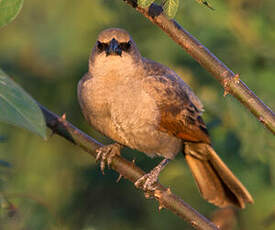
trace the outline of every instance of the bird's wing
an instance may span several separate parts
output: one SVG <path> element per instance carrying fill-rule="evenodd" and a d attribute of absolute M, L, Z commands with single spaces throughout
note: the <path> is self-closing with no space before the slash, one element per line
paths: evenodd
<path fill-rule="evenodd" d="M 171 77 L 176 79 L 176 82 L 179 78 L 180 83 L 180 87 L 187 93 L 189 98 L 199 111 L 202 112 L 204 111 L 203 105 L 200 100 L 191 89 L 175 72 L 169 68 L 161 64 L 145 58 L 143 58 L 143 62 L 147 72 L 148 72 L 148 75 L 169 75 L 173 76 Z"/>
<path fill-rule="evenodd" d="M 85 118 L 85 119 L 89 121 L 89 113 L 87 112 L 87 108 L 85 107 L 85 103 L 84 103 L 87 99 L 87 95 L 84 93 L 88 91 L 86 90 L 85 92 L 84 88 L 85 83 L 91 79 L 91 74 L 89 73 L 87 73 L 79 80 L 77 90 L 77 95 L 79 103 L 83 113 L 83 115 Z"/>
<path fill-rule="evenodd" d="M 144 60 L 144 66 L 147 76 L 144 81 L 144 89 L 155 101 L 159 109 L 160 114 L 159 125 L 160 131 L 165 132 L 182 139 L 186 141 L 211 143 L 208 134 L 207 129 L 201 117 L 202 107 L 200 101 L 182 79 L 174 72 L 168 68 L 158 63 L 145 59 Z"/>

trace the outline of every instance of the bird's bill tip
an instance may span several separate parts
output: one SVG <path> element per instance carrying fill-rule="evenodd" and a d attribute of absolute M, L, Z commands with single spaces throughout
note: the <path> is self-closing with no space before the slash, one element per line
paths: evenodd
<path fill-rule="evenodd" d="M 119 43 L 114 37 L 109 44 L 109 45 L 106 50 L 106 56 L 113 55 L 117 55 L 121 56 L 122 51 L 119 45 Z"/>

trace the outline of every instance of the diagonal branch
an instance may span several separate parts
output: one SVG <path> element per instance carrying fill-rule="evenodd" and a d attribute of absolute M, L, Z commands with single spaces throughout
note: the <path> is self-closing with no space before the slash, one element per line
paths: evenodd
<path fill-rule="evenodd" d="M 172 193 L 170 189 L 165 187 L 158 183 L 156 189 L 150 193 L 146 192 L 146 198 L 150 197 L 156 199 L 159 203 L 159 209 L 163 208 L 167 208 L 177 215 L 182 218 L 186 221 L 196 229 L 201 230 L 218 230 L 218 228 L 206 218 L 178 197 Z M 39 105 L 44 115 L 46 122 L 47 126 L 55 133 L 59 135 L 83 149 L 87 152 L 94 157 L 96 157 L 96 152 L 95 150 L 103 145 L 92 138 L 80 130 L 75 127 L 70 123 L 66 120 L 65 116 L 60 117 L 53 113 L 49 111 L 41 105 Z M 115 156 L 110 167 L 119 173 L 119 175 L 129 180 L 134 183 L 141 177 L 146 173 L 136 166 L 135 166 L 134 162 L 130 162 L 123 158 L 119 156 Z"/>
<path fill-rule="evenodd" d="M 148 19 L 159 27 L 165 32 L 201 65 L 217 79 L 224 88 L 224 95 L 231 94 L 236 98 L 252 112 L 260 122 L 261 122 L 275 135 L 275 115 L 270 108 L 263 103 L 246 85 L 243 81 L 240 80 L 239 74 L 234 73 L 222 62 L 195 38 L 174 20 L 169 20 L 163 13 L 162 7 L 156 4 L 152 4 L 149 8 L 144 9 L 137 6 L 137 0 L 123 0 L 134 8 Z"/>

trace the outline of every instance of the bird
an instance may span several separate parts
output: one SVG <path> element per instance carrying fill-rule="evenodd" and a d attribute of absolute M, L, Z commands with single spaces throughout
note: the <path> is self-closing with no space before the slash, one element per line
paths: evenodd
<path fill-rule="evenodd" d="M 79 81 L 77 91 L 79 103 L 84 117 L 89 123 L 93 127 L 101 133 L 114 141 L 115 143 L 98 148 L 96 159 L 100 161 L 100 167 L 103 172 L 106 164 L 110 165 L 114 156 L 119 155 L 122 148 L 127 147 L 140 151 L 151 157 L 159 156 L 163 158 L 159 164 L 135 182 L 135 186 L 147 190 L 154 190 L 160 173 L 165 167 L 178 153 L 182 152 L 191 171 L 202 197 L 211 203 L 219 207 L 235 206 L 241 208 L 245 208 L 246 204 L 254 202 L 252 197 L 245 187 L 237 178 L 221 159 L 212 147 L 210 137 L 206 126 L 202 118 L 203 106 L 200 100 L 186 83 L 170 68 L 142 56 L 130 34 L 126 30 L 119 28 L 108 28 L 99 33 L 89 59 L 88 71 Z"/>

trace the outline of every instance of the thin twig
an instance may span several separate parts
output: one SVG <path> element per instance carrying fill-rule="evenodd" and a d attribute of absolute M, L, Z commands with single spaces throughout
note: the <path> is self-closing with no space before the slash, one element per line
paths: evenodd
<path fill-rule="evenodd" d="M 156 4 L 152 4 L 149 8 L 144 9 L 137 6 L 136 0 L 123 0 L 134 8 L 148 19 L 159 27 L 165 32 L 203 67 L 214 77 L 217 79 L 224 88 L 224 95 L 231 94 L 249 109 L 256 117 L 263 124 L 275 135 L 275 115 L 270 108 L 261 101 L 246 85 L 240 78 L 239 74 L 234 73 L 221 61 L 188 32 L 174 20 L 169 20 L 163 13 L 162 7 Z"/>
<path fill-rule="evenodd" d="M 148 192 L 144 193 L 149 197 L 155 198 L 159 203 L 159 209 L 163 208 L 167 208 L 177 215 L 185 220 L 190 224 L 196 229 L 201 230 L 219 230 L 216 226 L 194 209 L 181 199 L 172 193 L 170 189 L 165 187 L 158 183 L 155 190 L 149 193 Z M 39 105 L 44 115 L 46 122 L 47 126 L 56 134 L 61 136 L 80 147 L 94 157 L 96 157 L 96 153 L 95 150 L 103 145 L 92 138 L 74 126 L 66 120 L 65 116 L 60 117 L 53 113 L 49 111 L 41 105 Z M 119 175 L 129 180 L 134 183 L 141 177 L 146 173 L 135 165 L 134 162 L 130 162 L 123 158 L 119 156 L 115 156 L 111 164 L 112 169 L 113 169 L 119 173 Z"/>

